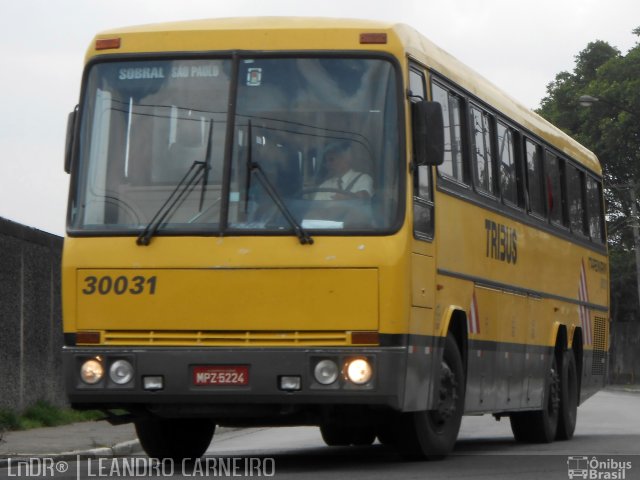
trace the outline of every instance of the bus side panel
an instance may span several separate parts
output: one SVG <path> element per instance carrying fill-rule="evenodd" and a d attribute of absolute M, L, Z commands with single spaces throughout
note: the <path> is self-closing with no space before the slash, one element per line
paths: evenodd
<path fill-rule="evenodd" d="M 443 338 L 430 335 L 408 335 L 409 343 L 407 350 L 407 365 L 403 411 L 420 411 L 435 408 L 434 391 L 437 391 L 434 380 L 439 372 L 443 351 Z M 424 313 L 417 308 L 412 308 L 412 318 Z"/>
<path fill-rule="evenodd" d="M 408 332 L 407 367 L 403 411 L 420 411 L 433 408 L 434 404 L 433 397 L 435 372 L 435 366 L 440 364 L 442 356 L 442 343 L 435 333 L 434 319 L 435 273 L 434 244 L 427 242 L 419 242 L 414 240 L 411 258 L 411 307 Z"/>
<path fill-rule="evenodd" d="M 466 412 L 510 411 L 540 409 L 543 399 L 544 381 L 554 355 L 558 329 L 562 326 L 568 336 L 579 327 L 591 331 L 583 339 L 582 399 L 586 398 L 603 386 L 608 343 L 606 256 L 530 225 L 501 215 L 445 192 L 437 192 L 436 201 L 440 217 L 450 221 L 438 223 L 436 237 L 439 243 L 437 262 L 439 291 L 436 300 L 436 314 L 452 305 L 460 305 L 467 312 L 469 345 Z M 567 338 L 566 348 L 571 348 L 573 338 Z"/>

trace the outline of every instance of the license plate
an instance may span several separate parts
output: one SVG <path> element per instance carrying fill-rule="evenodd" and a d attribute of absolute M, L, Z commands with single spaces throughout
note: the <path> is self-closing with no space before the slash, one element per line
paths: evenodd
<path fill-rule="evenodd" d="M 196 386 L 237 386 L 248 385 L 249 381 L 249 370 L 247 366 L 195 366 L 193 369 L 193 384 Z"/>

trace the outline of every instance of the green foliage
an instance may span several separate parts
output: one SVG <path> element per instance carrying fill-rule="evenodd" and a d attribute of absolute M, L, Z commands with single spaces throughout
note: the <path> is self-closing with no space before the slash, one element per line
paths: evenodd
<path fill-rule="evenodd" d="M 616 321 L 640 318 L 635 270 L 634 243 L 631 225 L 640 220 L 631 216 L 631 202 L 635 199 L 639 212 L 640 206 L 637 200 L 640 196 L 640 47 L 638 43 L 624 55 L 617 49 L 602 41 L 588 43 L 586 48 L 576 56 L 576 63 L 573 72 L 560 72 L 547 87 L 547 95 L 542 101 L 538 113 L 586 146 L 597 154 L 603 167 L 611 270 L 612 314 Z M 589 108 L 580 108 L 578 100 L 581 95 L 590 95 L 601 100 Z M 640 26 L 632 32 L 640 37 Z"/>
<path fill-rule="evenodd" d="M 20 424 L 19 421 L 19 416 L 14 412 L 10 410 L 6 409 L 0 409 L 0 432 L 8 430 L 14 430 L 19 429 Z"/>
<path fill-rule="evenodd" d="M 65 408 L 56 407 L 44 401 L 38 401 L 37 403 L 20 414 L 8 409 L 0 409 L 0 431 L 15 430 L 25 430 L 27 429 L 62 425 L 84 421 L 97 420 L 104 418 L 104 414 L 97 411 L 81 411 Z"/>

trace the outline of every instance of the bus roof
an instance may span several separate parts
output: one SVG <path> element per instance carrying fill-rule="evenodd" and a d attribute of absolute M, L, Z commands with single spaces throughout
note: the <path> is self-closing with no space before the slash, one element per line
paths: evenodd
<path fill-rule="evenodd" d="M 411 27 L 400 23 L 365 20 L 307 17 L 241 17 L 231 18 L 195 20 L 127 27 L 106 31 L 97 35 L 87 52 L 87 60 L 98 55 L 149 52 L 167 52 L 245 50 L 271 51 L 278 50 L 319 50 L 340 51 L 373 50 L 389 52 L 404 62 L 407 55 L 442 75 L 521 126 L 553 145 L 560 151 L 573 158 L 595 173 L 601 175 L 601 167 L 597 158 L 593 153 L 448 53 Z M 360 43 L 359 33 L 387 33 L 387 44 Z M 121 37 L 120 49 L 95 50 L 95 40 Z"/>

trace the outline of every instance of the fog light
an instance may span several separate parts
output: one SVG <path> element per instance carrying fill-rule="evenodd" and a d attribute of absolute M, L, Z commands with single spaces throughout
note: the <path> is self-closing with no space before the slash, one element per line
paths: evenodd
<path fill-rule="evenodd" d="M 142 380 L 143 380 L 143 388 L 146 390 L 163 390 L 163 376 L 144 376 Z"/>
<path fill-rule="evenodd" d="M 361 385 L 365 384 L 371 380 L 372 376 L 372 368 L 370 364 L 367 359 L 363 358 L 358 358 L 352 360 L 348 362 L 347 367 L 347 378 L 353 383 L 357 385 Z"/>
<path fill-rule="evenodd" d="M 329 385 L 333 383 L 337 380 L 339 373 L 339 369 L 337 364 L 333 360 L 325 359 L 317 363 L 314 369 L 314 376 L 317 382 L 323 385 Z"/>
<path fill-rule="evenodd" d="M 91 359 L 86 361 L 82 364 L 80 372 L 80 376 L 83 382 L 87 384 L 92 385 L 97 383 L 103 378 L 104 374 L 104 369 L 102 364 L 100 360 L 96 358 L 97 359 Z"/>
<path fill-rule="evenodd" d="M 280 380 L 279 388 L 284 391 L 294 391 L 301 390 L 301 376 L 281 376 L 279 380 Z"/>
<path fill-rule="evenodd" d="M 109 371 L 109 376 L 111 380 L 115 383 L 119 385 L 123 385 L 128 383 L 132 380 L 134 373 L 133 367 L 129 361 L 125 360 L 117 360 L 111 364 Z"/>

